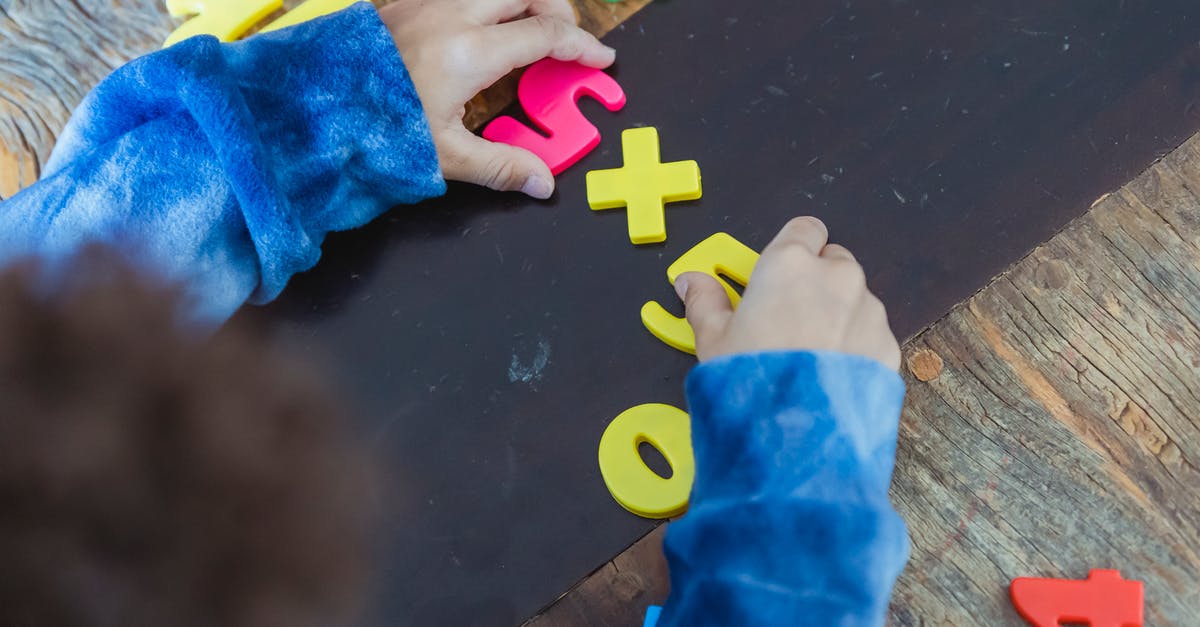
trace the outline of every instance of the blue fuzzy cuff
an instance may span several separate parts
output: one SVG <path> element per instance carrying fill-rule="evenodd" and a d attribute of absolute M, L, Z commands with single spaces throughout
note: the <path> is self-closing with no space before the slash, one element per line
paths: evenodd
<path fill-rule="evenodd" d="M 892 587 L 908 556 L 906 528 L 887 500 L 905 386 L 899 376 L 873 360 L 851 355 L 807 351 L 745 354 L 715 360 L 696 367 L 687 382 L 697 473 L 688 514 L 669 527 L 664 548 L 671 567 L 672 592 L 658 625 L 882 625 Z"/>

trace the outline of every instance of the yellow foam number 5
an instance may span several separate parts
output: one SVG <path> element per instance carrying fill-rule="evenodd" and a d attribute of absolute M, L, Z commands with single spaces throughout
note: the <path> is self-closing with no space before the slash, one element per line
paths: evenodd
<path fill-rule="evenodd" d="M 166 0 L 166 6 L 169 13 L 177 17 L 194 16 L 169 35 L 164 43 L 164 48 L 196 35 L 212 34 L 222 41 L 231 41 L 239 37 L 264 18 L 282 7 L 282 0 Z"/>
<path fill-rule="evenodd" d="M 622 412 L 609 425 L 601 438 L 598 456 L 602 476 L 613 498 L 627 510 L 637 515 L 649 518 L 668 518 L 681 514 L 686 510 L 695 472 L 690 436 L 690 418 L 684 411 L 666 404 L 643 404 Z M 661 452 L 672 468 L 672 477 L 666 480 L 646 466 L 637 448 L 642 442 L 649 443 Z"/>
<path fill-rule="evenodd" d="M 759 257 L 757 253 L 726 233 L 716 233 L 699 243 L 670 265 L 667 271 L 668 279 L 672 284 L 681 273 L 696 271 L 708 274 L 720 280 L 735 308 L 740 301 L 739 293 L 722 278 L 727 278 L 745 286 L 748 282 Z M 657 302 L 651 301 L 642 306 L 641 317 L 644 325 L 653 335 L 674 348 L 691 354 L 695 354 L 695 337 L 692 329 L 685 319 L 674 316 L 668 312 Z"/>

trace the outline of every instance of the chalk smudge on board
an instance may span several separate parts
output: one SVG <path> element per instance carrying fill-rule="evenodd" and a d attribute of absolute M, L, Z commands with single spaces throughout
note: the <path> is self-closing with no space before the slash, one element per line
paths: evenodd
<path fill-rule="evenodd" d="M 541 380 L 545 369 L 548 364 L 551 350 L 549 341 L 543 336 L 538 335 L 536 350 L 531 361 L 526 365 L 517 351 L 513 353 L 508 371 L 509 383 L 521 382 L 532 385 L 535 381 Z"/>

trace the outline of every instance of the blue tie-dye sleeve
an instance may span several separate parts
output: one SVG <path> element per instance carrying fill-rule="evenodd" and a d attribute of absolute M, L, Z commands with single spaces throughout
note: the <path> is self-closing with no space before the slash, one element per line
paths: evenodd
<path fill-rule="evenodd" d="M 292 275 L 315 265 L 326 233 L 361 226 L 394 205 L 412 203 L 444 193 L 445 187 L 421 104 L 389 33 L 370 3 L 358 3 L 341 12 L 294 27 L 224 45 L 205 35 L 138 59 L 117 70 L 85 98 L 62 133 L 39 181 L 0 205 L 0 263 L 33 254 L 51 263 L 71 257 L 82 244 L 99 242 L 125 251 L 140 267 L 185 286 L 196 320 L 219 324 L 245 302 L 268 302 L 279 294 Z"/>
<path fill-rule="evenodd" d="M 697 472 L 688 513 L 668 528 L 664 548 L 670 567 L 671 593 L 658 622 L 659 627 L 718 625 L 795 626 L 883 625 L 893 583 L 907 560 L 908 541 L 905 527 L 888 500 L 904 386 L 898 375 L 873 360 L 844 354 L 816 352 L 771 352 L 732 356 L 696 366 L 687 383 Z"/>

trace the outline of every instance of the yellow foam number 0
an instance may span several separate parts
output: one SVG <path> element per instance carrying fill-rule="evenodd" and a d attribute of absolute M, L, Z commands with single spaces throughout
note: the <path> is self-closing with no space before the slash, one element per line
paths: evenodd
<path fill-rule="evenodd" d="M 169 35 L 164 44 L 165 48 L 192 36 L 207 34 L 215 36 L 222 41 L 232 41 L 242 36 L 256 24 L 283 6 L 282 0 L 165 0 L 169 14 L 178 17 L 194 16 Z M 285 15 L 267 25 L 261 32 L 266 32 L 298 24 L 345 8 L 359 0 L 306 0 Z"/>
<path fill-rule="evenodd" d="M 759 254 L 726 233 L 716 233 L 695 246 L 670 265 L 667 271 L 669 281 L 673 284 L 678 276 L 686 272 L 702 272 L 710 275 L 722 282 L 731 301 L 736 308 L 741 296 L 720 275 L 746 286 L 758 259 Z M 641 317 L 644 325 L 653 335 L 674 348 L 691 354 L 695 354 L 695 337 L 692 329 L 685 319 L 674 316 L 668 312 L 657 302 L 651 301 L 644 304 L 641 311 Z"/>
<path fill-rule="evenodd" d="M 598 455 L 601 474 L 613 498 L 627 510 L 637 515 L 649 518 L 668 518 L 681 514 L 686 510 L 695 472 L 690 435 L 690 420 L 687 413 L 670 405 L 660 404 L 643 404 L 622 412 L 609 425 L 601 438 Z M 646 466 L 637 448 L 642 442 L 649 443 L 661 452 L 672 468 L 672 478 L 665 479 Z"/>

